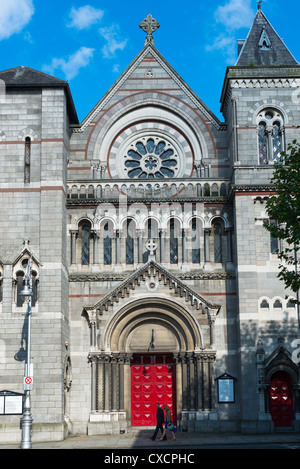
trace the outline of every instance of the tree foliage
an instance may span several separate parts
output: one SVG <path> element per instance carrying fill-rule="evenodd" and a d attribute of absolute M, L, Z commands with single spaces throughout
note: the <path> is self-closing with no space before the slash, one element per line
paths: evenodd
<path fill-rule="evenodd" d="M 278 277 L 284 281 L 286 288 L 290 288 L 294 292 L 298 292 L 300 285 L 299 265 L 300 249 L 300 146 L 295 139 L 288 147 L 286 152 L 281 152 L 281 161 L 274 163 L 274 171 L 271 182 L 275 189 L 275 194 L 269 197 L 266 206 L 267 213 L 270 220 L 264 224 L 265 228 L 270 232 L 272 237 L 283 241 L 279 243 L 280 247 L 277 252 L 278 257 L 282 262 L 279 266 L 279 272 Z"/>

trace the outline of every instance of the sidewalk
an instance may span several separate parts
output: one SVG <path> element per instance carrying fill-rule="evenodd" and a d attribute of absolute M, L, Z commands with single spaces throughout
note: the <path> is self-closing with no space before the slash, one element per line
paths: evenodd
<path fill-rule="evenodd" d="M 164 449 L 174 450 L 177 448 L 199 448 L 204 447 L 212 449 L 217 446 L 224 445 L 230 446 L 235 445 L 250 445 L 261 444 L 268 445 L 281 444 L 289 446 L 294 449 L 300 449 L 300 434 L 288 433 L 279 433 L 263 435 L 245 435 L 229 433 L 223 434 L 199 433 L 184 433 L 179 432 L 176 434 L 177 440 L 175 441 L 169 440 L 160 442 L 158 437 L 155 442 L 151 440 L 152 432 L 148 431 L 140 431 L 135 434 L 109 435 L 87 436 L 73 436 L 69 437 L 63 441 L 39 443 L 32 443 L 32 449 L 103 449 L 107 450 L 114 449 L 147 449 L 156 451 L 160 449 Z M 20 449 L 20 445 L 0 444 L 0 449 Z"/>

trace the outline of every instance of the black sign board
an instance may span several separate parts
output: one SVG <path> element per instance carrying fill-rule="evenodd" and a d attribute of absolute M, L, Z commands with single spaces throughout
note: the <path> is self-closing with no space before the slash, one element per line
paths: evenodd
<path fill-rule="evenodd" d="M 218 402 L 221 403 L 234 403 L 235 401 L 235 388 L 234 384 L 235 378 L 226 373 L 224 373 L 224 374 L 217 378 L 218 388 Z"/>

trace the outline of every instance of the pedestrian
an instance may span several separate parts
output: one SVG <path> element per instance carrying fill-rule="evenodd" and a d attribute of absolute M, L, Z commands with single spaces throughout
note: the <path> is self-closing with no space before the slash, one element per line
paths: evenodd
<path fill-rule="evenodd" d="M 176 440 L 175 436 L 175 432 L 177 432 L 177 429 L 172 422 L 171 412 L 170 411 L 168 406 L 166 405 L 165 404 L 164 408 L 166 412 L 165 426 L 162 437 L 161 437 L 160 441 L 166 439 L 166 430 L 167 428 L 170 432 L 171 431 L 173 437 L 172 440 Z"/>
<path fill-rule="evenodd" d="M 151 439 L 154 441 L 156 438 L 158 431 L 161 430 L 162 435 L 162 439 L 167 439 L 167 437 L 163 435 L 164 429 L 163 431 L 164 415 L 163 409 L 160 408 L 160 404 L 158 402 L 156 405 L 157 409 L 156 418 L 157 422 L 156 427 L 154 431 L 153 435 Z"/>

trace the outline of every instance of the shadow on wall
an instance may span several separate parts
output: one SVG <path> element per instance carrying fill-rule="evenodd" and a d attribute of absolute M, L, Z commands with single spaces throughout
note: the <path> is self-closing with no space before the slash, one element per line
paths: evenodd
<path fill-rule="evenodd" d="M 25 362 L 26 360 L 27 355 L 28 337 L 28 314 L 26 314 L 24 320 L 22 329 L 20 345 L 20 349 L 15 353 L 14 358 L 16 361 L 21 362 Z"/>

